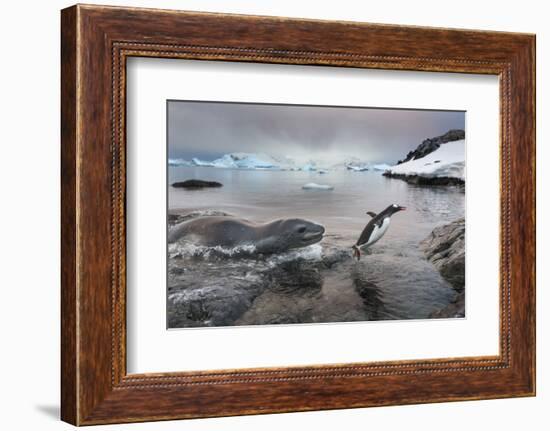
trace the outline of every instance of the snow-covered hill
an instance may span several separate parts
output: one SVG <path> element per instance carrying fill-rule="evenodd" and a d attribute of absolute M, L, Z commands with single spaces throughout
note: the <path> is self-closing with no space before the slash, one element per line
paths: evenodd
<path fill-rule="evenodd" d="M 386 170 L 386 176 L 415 176 L 427 178 L 453 178 L 464 181 L 465 179 L 465 140 L 458 140 L 442 144 L 434 151 L 421 158 L 415 159 L 393 166 Z"/>

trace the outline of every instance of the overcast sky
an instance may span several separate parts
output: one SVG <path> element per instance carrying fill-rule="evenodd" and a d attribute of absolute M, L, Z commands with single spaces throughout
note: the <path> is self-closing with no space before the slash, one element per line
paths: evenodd
<path fill-rule="evenodd" d="M 321 160 L 344 156 L 356 156 L 366 161 L 394 163 L 405 156 L 408 151 L 417 147 L 424 139 L 440 135 L 453 128 L 465 129 L 465 112 L 379 109 L 364 108 L 323 107 L 292 105 L 276 105 L 206 102 L 168 101 L 168 157 L 189 159 L 195 157 L 207 160 L 212 160 L 226 153 L 235 152 L 265 153 L 276 156 L 286 156 L 300 160 L 313 159 Z"/>

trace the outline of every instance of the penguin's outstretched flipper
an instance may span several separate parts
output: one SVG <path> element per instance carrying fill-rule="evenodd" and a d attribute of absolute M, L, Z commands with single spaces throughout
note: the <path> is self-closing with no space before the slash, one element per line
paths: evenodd
<path fill-rule="evenodd" d="M 351 247 L 353 248 L 353 257 L 357 259 L 359 262 L 361 255 L 361 253 L 359 248 L 355 245 Z"/>
<path fill-rule="evenodd" d="M 377 216 L 377 214 L 376 213 L 371 211 L 368 211 L 365 213 L 373 218 Z"/>

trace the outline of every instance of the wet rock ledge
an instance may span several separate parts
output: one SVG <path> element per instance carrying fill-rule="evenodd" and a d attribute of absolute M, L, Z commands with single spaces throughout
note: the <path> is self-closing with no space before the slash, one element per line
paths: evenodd
<path fill-rule="evenodd" d="M 415 175 L 399 174 L 386 171 L 382 175 L 389 178 L 400 179 L 405 181 L 410 184 L 422 186 L 464 186 L 465 182 L 461 179 L 452 177 L 426 177 Z"/>
<path fill-rule="evenodd" d="M 451 129 L 445 134 L 431 138 L 425 139 L 416 149 L 409 151 L 404 158 L 396 163 L 398 165 L 414 160 L 421 159 L 439 149 L 444 144 L 451 142 L 465 139 L 465 131 L 460 129 Z M 386 170 L 382 175 L 386 177 L 403 180 L 410 184 L 420 186 L 456 186 L 463 187 L 465 183 L 461 178 L 450 176 L 427 176 L 416 174 L 395 173 L 390 170 Z M 437 160 L 432 163 L 440 163 L 440 160 Z"/>
<path fill-rule="evenodd" d="M 454 300 L 446 307 L 433 313 L 430 317 L 442 318 L 457 317 L 465 317 L 465 219 L 462 218 L 445 225 L 435 228 L 429 236 L 421 242 L 420 246 L 428 260 L 433 263 L 436 268 L 444 279 L 451 284 L 456 293 Z"/>
<path fill-rule="evenodd" d="M 209 181 L 194 179 L 173 183 L 171 187 L 178 188 L 193 189 L 212 188 L 222 187 L 224 185 L 216 181 Z"/>

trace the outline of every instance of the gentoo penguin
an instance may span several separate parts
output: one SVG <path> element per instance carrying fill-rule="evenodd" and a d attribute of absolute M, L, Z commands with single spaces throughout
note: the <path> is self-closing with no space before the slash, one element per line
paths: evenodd
<path fill-rule="evenodd" d="M 363 230 L 355 245 L 352 247 L 354 256 L 360 261 L 361 249 L 365 249 L 381 239 L 387 230 L 390 224 L 390 218 L 394 213 L 407 209 L 404 207 L 396 204 L 392 204 L 385 209 L 379 214 L 369 211 L 365 214 L 369 214 L 372 218 Z"/>

